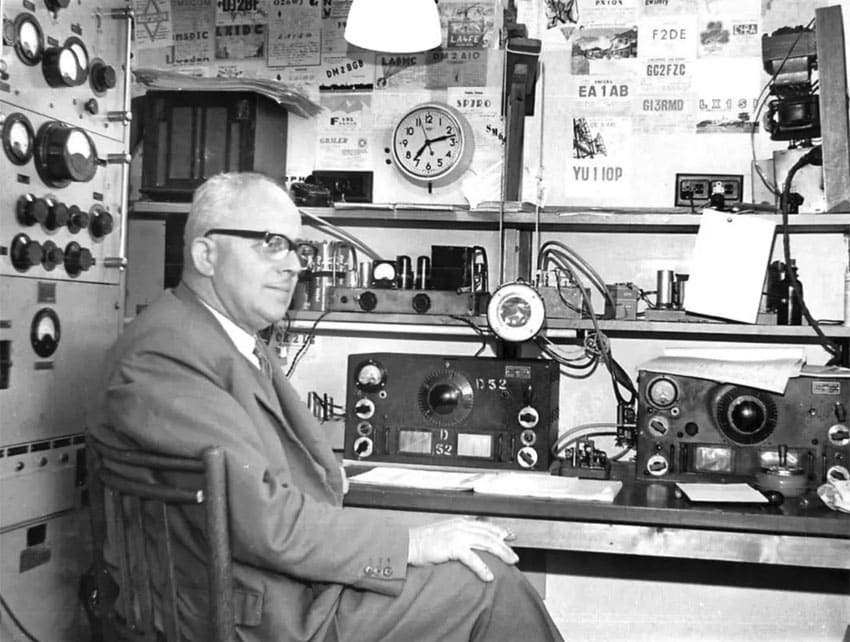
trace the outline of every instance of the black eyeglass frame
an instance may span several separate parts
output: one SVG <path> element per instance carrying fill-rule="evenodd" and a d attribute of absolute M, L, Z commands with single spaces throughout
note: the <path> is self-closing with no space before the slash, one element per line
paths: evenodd
<path fill-rule="evenodd" d="M 271 238 L 276 237 L 283 238 L 287 244 L 287 251 L 290 252 L 297 248 L 295 242 L 287 236 L 283 234 L 267 231 L 262 231 L 225 228 L 214 228 L 204 232 L 204 238 L 213 234 L 217 234 L 258 240 L 262 240 L 264 245 L 268 245 Z"/>

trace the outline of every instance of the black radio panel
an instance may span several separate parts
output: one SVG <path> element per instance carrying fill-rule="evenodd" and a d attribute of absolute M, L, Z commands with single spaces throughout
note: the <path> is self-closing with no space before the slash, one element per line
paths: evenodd
<path fill-rule="evenodd" d="M 846 474 L 850 452 L 850 432 L 847 415 L 850 404 L 850 379 L 846 376 L 825 376 L 804 373 L 789 380 L 784 395 L 759 389 L 655 371 L 641 370 L 639 374 L 638 436 L 636 470 L 639 478 L 675 481 L 752 481 L 758 473 L 780 467 L 797 470 L 806 476 L 806 483 L 811 489 L 824 481 L 828 472 L 836 466 L 840 474 Z"/>
<path fill-rule="evenodd" d="M 349 355 L 345 434 L 345 458 L 367 462 L 387 462 L 547 470 L 550 459 L 550 449 L 557 436 L 559 367 L 552 361 L 383 353 Z"/>

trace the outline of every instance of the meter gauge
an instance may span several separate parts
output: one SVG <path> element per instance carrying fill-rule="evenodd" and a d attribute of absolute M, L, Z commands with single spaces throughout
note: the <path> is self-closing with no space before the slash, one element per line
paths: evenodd
<path fill-rule="evenodd" d="M 23 63 L 29 66 L 34 66 L 41 62 L 44 52 L 44 35 L 38 20 L 30 13 L 19 13 L 14 20 L 4 22 L 3 31 L 4 44 L 13 46 L 18 57 Z"/>
<path fill-rule="evenodd" d="M 31 324 L 31 328 L 30 337 L 32 348 L 39 357 L 43 358 L 47 358 L 53 355 L 57 348 L 60 340 L 60 325 L 59 318 L 55 311 L 50 308 L 43 308 L 34 315 Z"/>
<path fill-rule="evenodd" d="M 57 121 L 50 121 L 42 125 L 37 132 L 35 148 L 36 169 L 44 182 L 51 187 L 65 187 L 71 182 L 87 182 L 94 178 L 97 167 L 97 154 L 94 143 L 88 134 L 81 128 L 68 126 Z"/>
<path fill-rule="evenodd" d="M 83 41 L 78 36 L 71 36 L 65 42 L 64 47 L 72 52 L 76 60 L 77 68 L 77 75 L 75 85 L 83 84 L 88 77 L 90 66 L 90 58 L 86 47 Z"/>
<path fill-rule="evenodd" d="M 11 162 L 17 165 L 24 165 L 32 158 L 34 146 L 34 129 L 28 118 L 19 112 L 15 112 L 5 117 L 2 124 L 2 142 L 5 153 Z"/>
<path fill-rule="evenodd" d="M 79 86 L 88 78 L 89 56 L 83 41 L 74 35 L 66 40 L 65 44 L 60 47 L 51 47 L 45 50 L 42 61 L 42 72 L 49 86 L 56 88 Z"/>
<path fill-rule="evenodd" d="M 679 392 L 677 386 L 671 379 L 664 377 L 658 377 L 650 382 L 647 387 L 647 395 L 650 402 L 658 408 L 667 408 L 672 405 L 677 401 Z"/>
<path fill-rule="evenodd" d="M 387 377 L 385 369 L 376 361 L 370 360 L 361 364 L 356 368 L 355 375 L 355 382 L 358 388 L 365 391 L 377 391 L 385 386 Z"/>

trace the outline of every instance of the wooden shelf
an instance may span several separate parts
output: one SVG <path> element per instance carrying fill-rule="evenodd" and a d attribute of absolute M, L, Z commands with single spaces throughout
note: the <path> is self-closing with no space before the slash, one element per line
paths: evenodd
<path fill-rule="evenodd" d="M 796 342 L 805 339 L 818 340 L 810 326 L 759 325 L 731 323 L 655 321 L 597 320 L 599 329 L 613 336 L 683 335 L 733 339 L 739 337 L 768 340 L 786 339 Z M 349 312 L 327 312 L 317 327 L 317 332 L 344 331 L 367 333 L 383 332 L 400 333 L 411 333 L 417 326 L 423 334 L 477 335 L 475 331 L 464 321 L 445 315 L 385 314 Z M 579 331 L 594 331 L 594 323 L 589 319 L 558 319 L 548 318 L 543 334 L 552 337 L 572 337 Z M 293 329 L 310 329 L 322 313 L 313 311 L 290 312 Z M 850 339 L 850 327 L 822 324 L 821 328 L 828 337 L 840 339 Z M 479 328 L 487 331 L 486 316 L 466 317 Z"/>
<path fill-rule="evenodd" d="M 339 204 L 335 207 L 301 209 L 337 225 L 417 228 L 498 230 L 500 215 L 498 205 L 472 209 L 448 205 L 398 204 Z M 540 212 L 539 221 L 540 229 L 547 232 L 569 231 L 611 233 L 696 233 L 702 217 L 686 208 L 584 208 L 549 206 Z M 789 230 L 795 233 L 850 233 L 850 213 L 830 213 L 826 214 L 798 214 L 789 216 Z M 132 207 L 132 215 L 138 217 L 162 217 L 187 214 L 190 203 L 136 201 Z M 538 212 L 526 204 L 520 207 L 513 204 L 503 212 L 503 223 L 505 227 L 520 229 L 534 229 L 538 224 Z M 757 213 L 753 215 L 775 222 L 781 230 L 781 215 Z"/>

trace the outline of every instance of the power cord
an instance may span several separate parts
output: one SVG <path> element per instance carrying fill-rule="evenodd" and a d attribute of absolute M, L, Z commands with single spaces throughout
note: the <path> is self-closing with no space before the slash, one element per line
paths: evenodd
<path fill-rule="evenodd" d="M 805 165 L 822 166 L 823 162 L 822 146 L 818 145 L 802 156 L 797 161 L 790 169 L 786 177 L 783 191 L 780 198 L 782 214 L 783 235 L 783 249 L 786 265 L 790 266 L 792 263 L 790 247 L 789 219 L 789 196 L 793 179 L 796 173 Z M 819 338 L 821 346 L 831 357 L 828 365 L 839 364 L 841 360 L 841 348 L 826 336 L 822 330 L 818 321 L 811 314 L 804 300 L 800 285 L 794 270 L 789 269 L 787 274 L 791 282 L 793 296 L 795 297 L 805 318 Z"/>
<path fill-rule="evenodd" d="M 9 617 L 18 628 L 26 637 L 26 638 L 32 642 L 40 642 L 37 638 L 30 633 L 27 629 L 20 621 L 11 609 L 1 594 L 0 595 L 0 604 L 5 612 L 9 615 Z"/>

